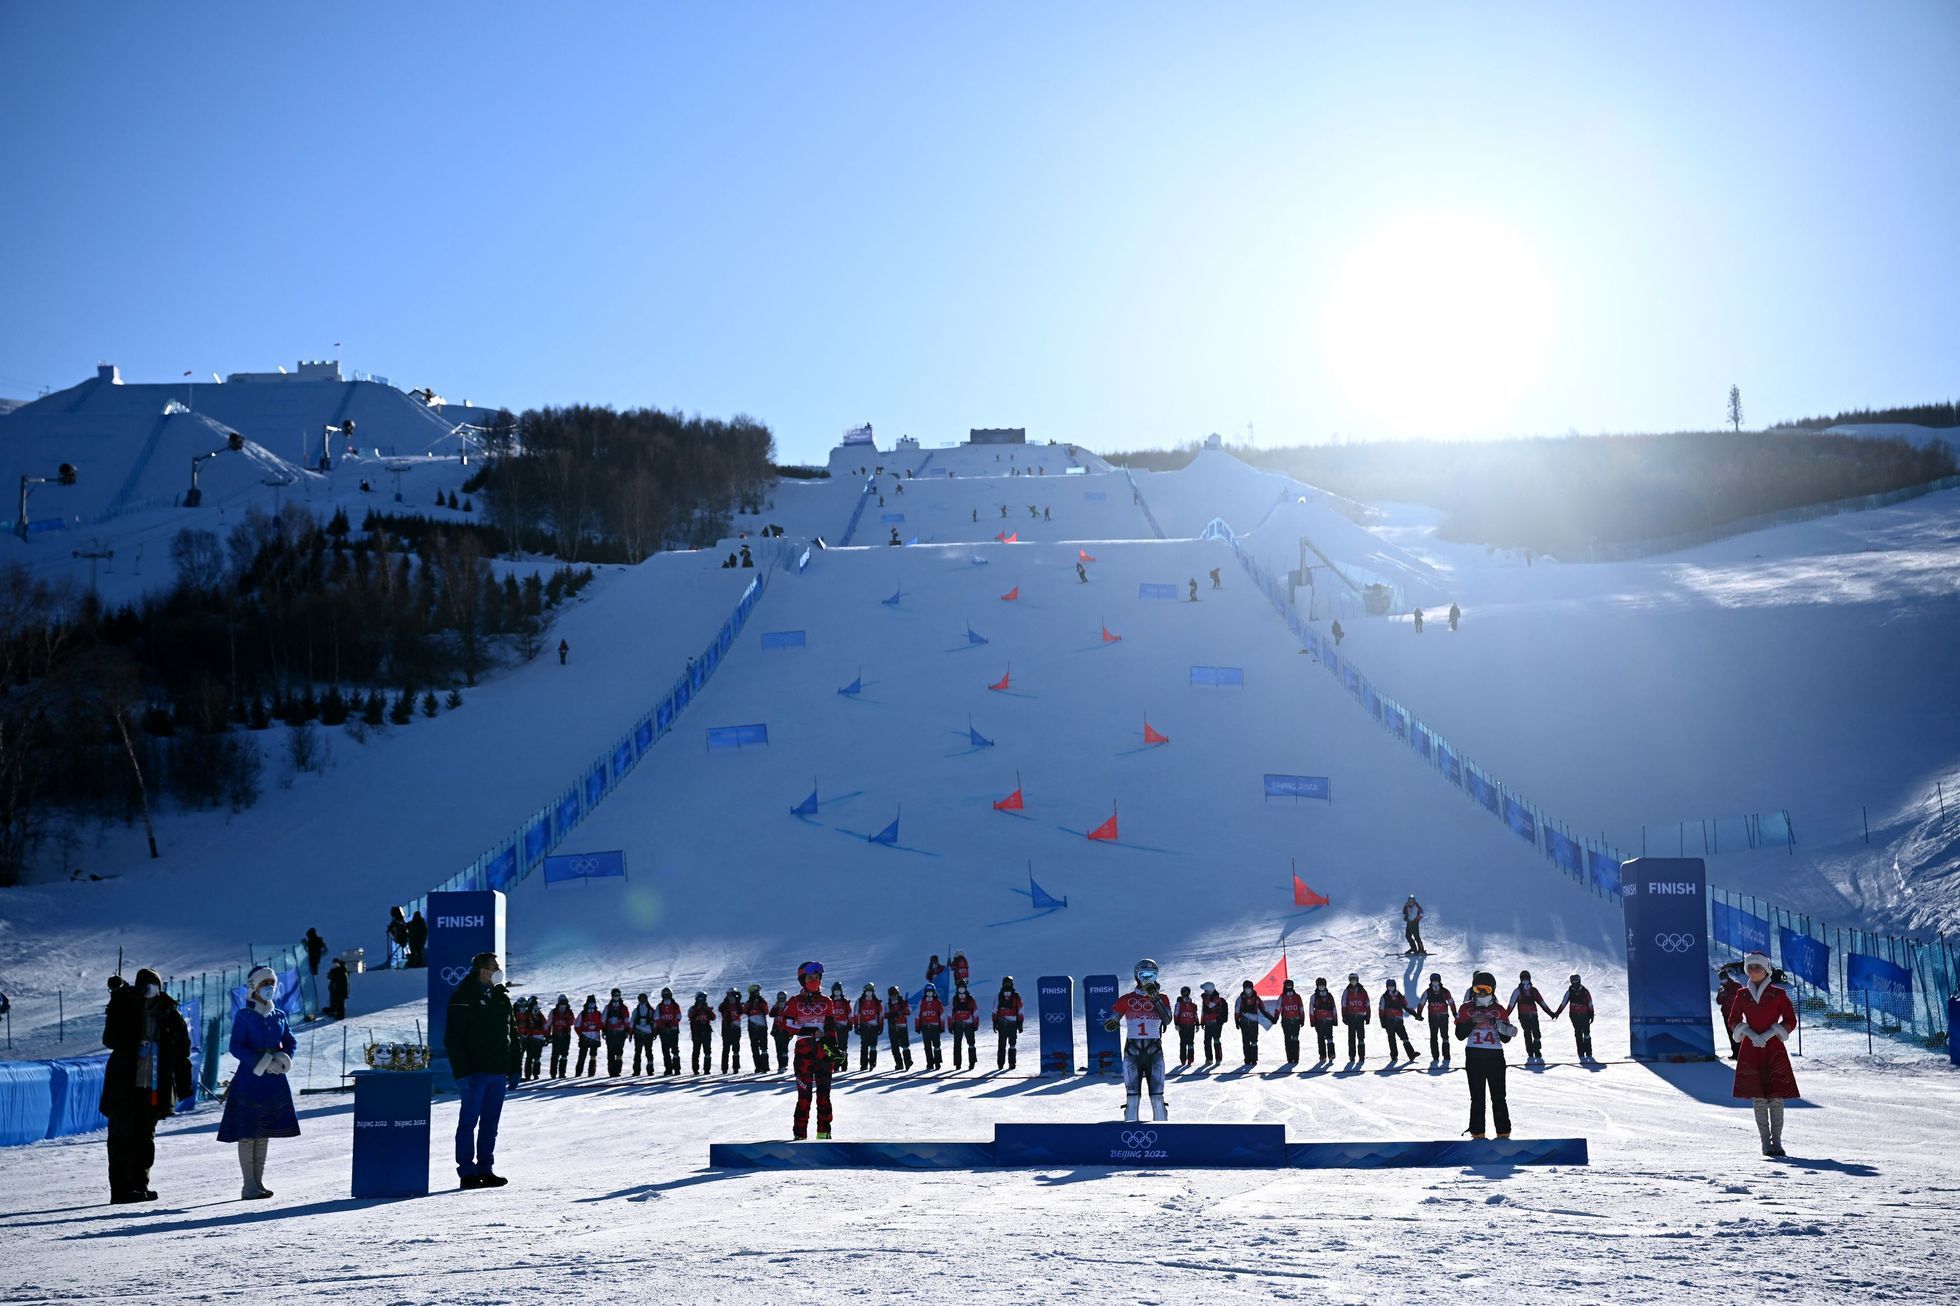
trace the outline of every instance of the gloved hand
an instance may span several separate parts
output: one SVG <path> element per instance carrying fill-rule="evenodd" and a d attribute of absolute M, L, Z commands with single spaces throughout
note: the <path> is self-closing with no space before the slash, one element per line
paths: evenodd
<path fill-rule="evenodd" d="M 263 1053 L 254 1065 L 253 1074 L 258 1075 L 265 1075 L 272 1065 L 277 1052 L 268 1051 Z"/>
<path fill-rule="evenodd" d="M 1730 1036 L 1732 1040 L 1738 1042 L 1742 1041 L 1748 1031 L 1747 1023 L 1739 1022 L 1730 1030 Z"/>
<path fill-rule="evenodd" d="M 1103 1028 L 1108 1032 L 1116 1032 L 1120 1026 L 1120 1020 L 1116 1018 L 1111 1018 L 1104 1021 Z"/>
<path fill-rule="evenodd" d="M 1773 1038 L 1780 1041 L 1787 1041 L 1789 1033 L 1788 1028 L 1780 1023 L 1771 1026 L 1765 1033 L 1767 1038 Z"/>
<path fill-rule="evenodd" d="M 285 1075 L 289 1073 L 292 1066 L 292 1060 L 290 1056 L 281 1050 L 272 1054 L 272 1060 L 267 1073 L 279 1075 Z"/>
<path fill-rule="evenodd" d="M 1510 1021 L 1498 1021 L 1495 1027 L 1500 1039 L 1507 1041 L 1516 1036 L 1517 1029 Z"/>

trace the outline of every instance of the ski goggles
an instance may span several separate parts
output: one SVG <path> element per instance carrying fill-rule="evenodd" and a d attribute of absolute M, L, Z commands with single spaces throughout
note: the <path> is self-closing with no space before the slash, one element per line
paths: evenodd
<path fill-rule="evenodd" d="M 1136 973 L 1136 978 L 1139 983 L 1147 985 L 1157 983 L 1159 979 L 1159 972 L 1154 968 L 1145 967 L 1140 969 Z"/>
<path fill-rule="evenodd" d="M 1495 987 L 1491 985 L 1481 985 L 1473 985 L 1470 991 L 1473 995 L 1494 995 Z"/>

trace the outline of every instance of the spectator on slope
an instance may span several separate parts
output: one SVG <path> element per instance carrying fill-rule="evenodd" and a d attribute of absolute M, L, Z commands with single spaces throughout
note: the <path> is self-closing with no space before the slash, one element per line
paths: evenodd
<path fill-rule="evenodd" d="M 567 640 L 561 639 L 558 649 L 558 654 L 561 666 L 566 665 L 569 651 L 569 644 Z"/>
<path fill-rule="evenodd" d="M 769 1030 L 770 1010 L 768 1001 L 764 998 L 760 984 L 751 982 L 743 1009 L 748 1030 L 753 1073 L 765 1074 L 770 1070 L 769 1051 Z"/>
<path fill-rule="evenodd" d="M 1205 1066 L 1210 1067 L 1223 1063 L 1222 1032 L 1230 1014 L 1229 1004 L 1218 991 L 1214 983 L 1208 981 L 1201 984 L 1200 1018 L 1204 1031 Z"/>
<path fill-rule="evenodd" d="M 1042 512 L 1042 519 L 1045 521 L 1050 521 L 1052 520 L 1050 508 L 1048 506 L 1044 506 Z"/>
<path fill-rule="evenodd" d="M 1195 577 L 1188 579 L 1188 602 L 1199 602 L 1197 592 L 1197 583 Z"/>
<path fill-rule="evenodd" d="M 1006 504 L 1000 504 L 1000 516 L 1003 520 L 1008 517 L 1008 510 Z"/>
<path fill-rule="evenodd" d="M 516 1090 L 522 1082 L 525 1051 L 522 1036 L 522 1014 L 525 1003 L 523 999 L 513 999 L 511 1005 L 512 1016 L 510 1037 L 508 1041 L 509 1053 L 506 1069 L 505 1087 L 507 1092 Z"/>
<path fill-rule="evenodd" d="M 748 544 L 744 543 L 740 548 L 740 567 L 751 570 L 755 564 Z"/>
<path fill-rule="evenodd" d="M 1208 574 L 1211 581 L 1211 588 L 1214 590 L 1222 589 L 1221 573 L 1220 568 L 1213 567 Z"/>
<path fill-rule="evenodd" d="M 1424 615 L 1422 609 L 1418 607 L 1413 610 L 1413 619 L 1414 633 L 1418 635 L 1422 632 L 1424 621 Z"/>
<path fill-rule="evenodd" d="M 771 1024 L 771 1033 L 775 1043 L 776 1055 L 775 1067 L 779 1072 L 789 1069 L 789 1052 L 793 1034 L 783 1022 L 783 1016 L 787 1007 L 788 993 L 780 990 L 768 1013 Z"/>
<path fill-rule="evenodd" d="M 797 1091 L 792 1137 L 798 1141 L 806 1140 L 812 1096 L 816 1097 L 818 1141 L 830 1139 L 833 1120 L 830 1090 L 833 1071 L 846 1058 L 841 1043 L 844 1034 L 835 1024 L 833 1003 L 822 994 L 823 969 L 820 962 L 805 962 L 798 970 L 799 992 L 788 1000 L 782 1023 L 794 1034 L 794 1072 Z"/>
<path fill-rule="evenodd" d="M 715 1010 L 709 1005 L 705 991 L 698 991 L 694 1002 L 687 1012 L 690 1027 L 692 1074 L 713 1073 L 714 1068 L 711 1038 Z"/>
<path fill-rule="evenodd" d="M 1086 569 L 1084 565 L 1081 561 L 1077 561 L 1075 566 L 1078 576 L 1078 583 L 1087 583 Z"/>
<path fill-rule="evenodd" d="M 1448 613 L 1448 624 L 1451 632 L 1455 634 L 1459 625 L 1461 614 L 1459 606 L 1453 600 Z"/>
<path fill-rule="evenodd" d="M 1173 1021 L 1180 1040 L 1180 1069 L 1190 1068 L 1195 1062 L 1195 1039 L 1198 1022 L 1198 1005 L 1192 998 L 1190 986 L 1181 986 L 1179 997 L 1174 1007 Z"/>
<path fill-rule="evenodd" d="M 914 1067 L 908 1028 L 909 1016 L 909 1004 L 896 985 L 889 987 L 886 995 L 885 1014 L 889 1042 L 893 1057 L 895 1069 L 908 1071 Z"/>
<path fill-rule="evenodd" d="M 1378 1004 L 1378 1015 L 1387 1042 L 1391 1064 L 1396 1060 L 1396 1042 L 1399 1037 L 1409 1059 L 1412 1063 L 1416 1055 L 1406 1030 L 1406 1020 L 1410 1012 L 1406 996 L 1399 991 L 1396 979 L 1388 978 L 1385 982 L 1385 988 Z"/>
<path fill-rule="evenodd" d="M 1337 617 L 1333 622 L 1330 631 L 1337 648 L 1341 645 L 1345 633 Z"/>
<path fill-rule="evenodd" d="M 1508 1004 L 1524 1036 L 1528 1062 L 1537 1061 L 1542 1062 L 1542 1031 L 1538 1016 L 1540 1010 L 1550 1015 L 1551 1009 L 1531 980 L 1530 971 L 1520 971 L 1520 980 Z"/>
<path fill-rule="evenodd" d="M 726 992 L 717 1009 L 720 1017 L 721 1061 L 721 1074 L 739 1073 L 741 1068 L 741 1045 L 744 1014 L 744 1003 L 738 990 L 732 985 Z"/>
<path fill-rule="evenodd" d="M 1366 1061 L 1365 1031 L 1372 1018 L 1370 997 L 1358 980 L 1358 973 L 1350 973 L 1348 983 L 1341 996 L 1342 1019 L 1348 1030 L 1348 1054 L 1352 1061 Z"/>
<path fill-rule="evenodd" d="M 1234 1015 L 1241 1036 L 1244 1067 L 1249 1068 L 1257 1064 L 1259 1034 L 1262 1027 L 1269 1022 L 1270 1017 L 1251 980 L 1246 978 L 1243 982 L 1241 992 L 1235 1004 Z"/>
<path fill-rule="evenodd" d="M 957 984 L 964 984 L 970 981 L 970 968 L 968 960 L 963 951 L 954 951 L 950 965 L 953 980 Z"/>
<path fill-rule="evenodd" d="M 853 1024 L 859 1038 L 859 1070 L 874 1071 L 877 1064 L 878 1039 L 883 1027 L 883 1007 L 877 996 L 874 983 L 865 983 L 855 1008 Z"/>
<path fill-rule="evenodd" d="M 1015 990 L 1012 976 L 1006 976 L 1001 982 L 993 1014 L 993 1024 L 997 1040 L 997 1069 L 1016 1069 L 1018 1036 L 1024 1025 L 1023 1000 Z"/>
<path fill-rule="evenodd" d="M 304 1021 L 311 1022 L 320 1015 L 317 984 L 320 964 L 327 950 L 326 941 L 310 926 L 302 940 L 306 963 L 300 974 L 302 1007 Z"/>
<path fill-rule="evenodd" d="M 1439 1060 L 1446 1065 L 1450 1062 L 1452 1045 L 1447 1024 L 1455 1019 L 1457 1008 L 1450 990 L 1444 986 L 1440 973 L 1431 973 L 1429 984 L 1420 997 L 1420 1003 L 1427 1015 L 1430 1032 L 1431 1065 Z"/>
<path fill-rule="evenodd" d="M 902 542 L 897 529 L 894 525 L 891 529 L 888 545 L 893 546 L 900 546 Z"/>
<path fill-rule="evenodd" d="M 1751 1100 L 1765 1156 L 1780 1157 L 1786 1155 L 1781 1142 L 1785 1100 L 1800 1097 L 1786 1045 L 1787 1036 L 1797 1028 L 1797 1015 L 1787 992 L 1775 982 L 1782 978 L 1765 954 L 1752 952 L 1743 959 L 1746 982 L 1732 1000 L 1730 1033 L 1740 1046 L 1732 1089 L 1733 1097 Z"/>
<path fill-rule="evenodd" d="M 400 969 L 406 966 L 408 940 L 407 923 L 401 906 L 392 906 L 390 910 L 390 918 L 386 929 L 388 969 Z"/>
<path fill-rule="evenodd" d="M 964 1048 L 967 1066 L 977 1070 L 977 1054 L 976 1041 L 978 1020 L 977 1002 L 970 992 L 964 980 L 957 980 L 950 1013 L 950 1026 L 953 1038 L 954 1070 L 962 1069 L 962 1048 Z"/>
<path fill-rule="evenodd" d="M 847 1072 L 850 1036 L 852 1028 L 852 1007 L 844 992 L 841 982 L 833 981 L 830 997 L 833 1023 L 837 1033 L 839 1047 L 845 1055 L 839 1059 L 833 1067 L 833 1074 L 841 1074 Z"/>
<path fill-rule="evenodd" d="M 1716 997 L 1717 1008 L 1721 1016 L 1721 1026 L 1729 1039 L 1731 1049 L 1730 1060 L 1738 1060 L 1738 1042 L 1732 1031 L 1734 1024 L 1731 1009 L 1735 996 L 1742 988 L 1740 979 L 1741 969 L 1740 963 L 1730 962 L 1717 969 L 1720 982 Z"/>
<path fill-rule="evenodd" d="M 560 993 L 549 1016 L 548 1027 L 552 1051 L 550 1065 L 551 1078 L 558 1079 L 567 1076 L 571 1040 L 575 1032 L 576 1018 L 567 995 Z"/>
<path fill-rule="evenodd" d="M 1516 1028 L 1510 1023 L 1506 1009 L 1496 1001 L 1494 976 L 1486 970 L 1475 972 L 1468 999 L 1456 1012 L 1456 1036 L 1466 1043 L 1466 1073 L 1471 1102 L 1468 1132 L 1475 1139 L 1485 1138 L 1485 1101 L 1488 1094 L 1497 1137 L 1507 1139 L 1512 1131 L 1505 1090 L 1506 1064 L 1502 1045 L 1516 1035 Z"/>
<path fill-rule="evenodd" d="M 681 1072 L 679 1047 L 682 1018 L 682 1009 L 676 1000 L 670 987 L 663 987 L 656 1011 L 664 1065 L 663 1072 L 665 1076 L 678 1076 Z"/>
<path fill-rule="evenodd" d="M 539 997 L 531 995 L 525 1000 L 521 1023 L 516 1028 L 523 1045 L 524 1055 L 522 1080 L 534 1082 L 542 1078 L 543 1057 L 550 1031 L 549 1018 L 541 1007 Z"/>
<path fill-rule="evenodd" d="M 942 982 L 941 978 L 945 973 L 947 968 L 940 960 L 939 955 L 935 954 L 929 958 L 925 973 L 925 983 L 935 988 L 940 988 Z"/>
<path fill-rule="evenodd" d="M 1338 1020 L 1338 1005 L 1325 977 L 1318 977 L 1309 1005 L 1309 1017 L 1315 1031 L 1318 1061 L 1330 1064 L 1336 1055 L 1333 1030 Z"/>
<path fill-rule="evenodd" d="M 1426 948 L 1421 937 L 1421 922 L 1425 914 L 1423 909 L 1412 892 L 1402 905 L 1402 911 L 1407 949 L 1404 955 L 1426 955 Z"/>
<path fill-rule="evenodd" d="M 157 1123 L 173 1114 L 176 1103 L 193 1095 L 196 1087 L 191 1068 L 189 1031 L 174 999 L 163 992 L 162 979 L 153 969 L 141 968 L 130 983 L 111 977 L 101 1043 L 110 1049 L 97 1109 L 108 1121 L 106 1152 L 112 1205 L 155 1200 L 157 1195 L 148 1185 L 155 1158 L 155 1130 Z"/>
<path fill-rule="evenodd" d="M 647 992 L 638 994 L 637 1003 L 631 1014 L 631 1031 L 634 1049 L 632 1071 L 633 1076 L 653 1073 L 655 1062 L 655 1043 L 658 1031 L 658 1016 Z"/>
<path fill-rule="evenodd" d="M 602 1031 L 607 1054 L 608 1077 L 617 1077 L 623 1072 L 624 1048 L 632 1027 L 632 1018 L 630 1010 L 623 1000 L 621 990 L 614 987 L 602 1012 Z"/>
<path fill-rule="evenodd" d="M 1300 1057 L 1300 1031 L 1305 1021 L 1305 1005 L 1301 995 L 1297 992 L 1294 980 L 1290 978 L 1283 982 L 1283 990 L 1278 1001 L 1279 1017 L 1285 1044 L 1285 1064 L 1296 1065 Z"/>
<path fill-rule="evenodd" d="M 427 968 L 426 949 L 429 926 L 418 908 L 407 922 L 407 967 L 416 969 Z"/>
<path fill-rule="evenodd" d="M 971 521 L 977 524 L 977 507 L 970 509 Z"/>
<path fill-rule="evenodd" d="M 1591 1027 L 1595 1013 L 1594 1002 L 1579 973 L 1569 977 L 1569 987 L 1557 1008 L 1551 1012 L 1552 1019 L 1558 1019 L 1562 1013 L 1570 1012 L 1575 1041 L 1575 1053 L 1581 1061 L 1592 1060 Z"/>
<path fill-rule="evenodd" d="M 336 1020 L 345 1019 L 345 1008 L 349 987 L 349 975 L 343 960 L 336 958 L 328 974 L 328 1001 L 327 1014 Z"/>
<path fill-rule="evenodd" d="M 574 1077 L 593 1077 L 596 1073 L 604 1030 L 604 1020 L 595 995 L 588 995 L 576 1021 L 575 1027 L 578 1040 L 578 1052 Z"/>
<path fill-rule="evenodd" d="M 500 964 L 495 953 L 483 952 L 472 958 L 472 970 L 457 986 L 449 999 L 444 1044 L 461 1099 L 455 1138 L 455 1157 L 462 1190 L 503 1186 L 508 1180 L 494 1173 L 493 1164 L 512 1041 L 513 1013 Z"/>
<path fill-rule="evenodd" d="M 917 1022 L 926 1057 L 926 1068 L 929 1072 L 943 1069 L 942 1032 L 944 1025 L 944 1008 L 936 987 L 929 983 L 923 990 L 917 1015 Z"/>

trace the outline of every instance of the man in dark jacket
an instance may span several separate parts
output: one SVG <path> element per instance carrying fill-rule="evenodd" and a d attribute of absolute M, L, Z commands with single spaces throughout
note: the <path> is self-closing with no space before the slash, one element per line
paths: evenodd
<path fill-rule="evenodd" d="M 157 1122 L 172 1115 L 175 1103 L 194 1094 L 188 1030 L 174 1000 L 164 993 L 158 973 L 146 968 L 138 971 L 133 985 L 112 977 L 102 1040 L 110 1051 L 98 1110 L 108 1119 L 107 1151 L 112 1204 L 155 1200 L 157 1194 L 147 1186 L 155 1155 L 154 1133 Z"/>
<path fill-rule="evenodd" d="M 482 952 L 472 959 L 472 972 L 457 985 L 448 1003 L 444 1047 L 461 1099 L 454 1147 L 461 1189 L 503 1186 L 509 1181 L 493 1172 L 494 1153 L 514 1038 L 513 1010 L 496 953 Z"/>
<path fill-rule="evenodd" d="M 343 961 L 337 958 L 328 974 L 328 992 L 329 998 L 327 1014 L 336 1020 L 345 1019 L 345 1004 L 347 999 L 349 986 L 349 974 Z"/>
<path fill-rule="evenodd" d="M 301 973 L 301 987 L 305 1021 L 311 1022 L 321 1014 L 317 986 L 320 964 L 327 950 L 327 944 L 314 928 L 309 928 L 302 941 L 306 959 L 306 967 Z"/>
<path fill-rule="evenodd" d="M 426 968 L 426 947 L 429 927 L 421 912 L 417 910 L 408 921 L 407 928 L 408 949 L 407 966 L 411 968 Z"/>

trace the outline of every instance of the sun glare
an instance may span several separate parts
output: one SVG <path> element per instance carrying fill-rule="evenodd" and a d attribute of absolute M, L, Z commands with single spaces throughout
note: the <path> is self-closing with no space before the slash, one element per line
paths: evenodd
<path fill-rule="evenodd" d="M 1464 214 L 1434 213 L 1400 217 L 1344 256 L 1324 303 L 1320 327 L 1323 357 L 1351 406 L 1391 434 L 1444 436 L 1493 433 L 1542 375 L 1556 311 L 1552 284 L 1521 234 L 1499 223 Z"/>

